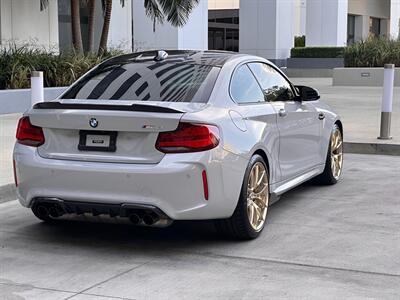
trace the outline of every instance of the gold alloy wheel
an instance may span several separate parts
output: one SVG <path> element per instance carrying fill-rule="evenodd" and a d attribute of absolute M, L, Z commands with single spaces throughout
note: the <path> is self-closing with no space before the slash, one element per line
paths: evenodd
<path fill-rule="evenodd" d="M 331 169 L 333 177 L 337 180 L 338 180 L 340 176 L 342 171 L 343 161 L 343 142 L 342 135 L 340 130 L 337 126 L 333 132 L 331 138 Z"/>
<path fill-rule="evenodd" d="M 267 213 L 269 201 L 269 189 L 268 176 L 267 171 L 264 165 L 260 162 L 256 162 L 251 169 L 248 181 L 247 190 L 247 212 L 250 224 L 255 231 L 261 231 L 264 225 Z"/>

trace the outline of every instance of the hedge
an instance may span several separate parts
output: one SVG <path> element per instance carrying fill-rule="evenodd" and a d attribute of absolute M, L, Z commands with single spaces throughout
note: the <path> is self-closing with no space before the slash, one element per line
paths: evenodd
<path fill-rule="evenodd" d="M 59 53 L 41 48 L 34 47 L 30 45 L 24 45 L 20 46 L 10 45 L 0 50 L 0 89 L 5 89 L 30 88 L 30 74 L 34 71 L 44 71 L 44 83 L 45 87 L 53 87 L 68 86 L 94 66 L 108 58 L 120 52 L 105 53 L 102 57 L 92 54 L 80 55 L 73 53 Z"/>
<path fill-rule="evenodd" d="M 382 67 L 386 64 L 395 64 L 396 66 L 400 66 L 400 40 L 392 40 L 385 38 L 371 38 L 364 41 L 359 42 L 349 46 L 345 50 L 345 55 L 344 55 L 346 67 Z"/>
<path fill-rule="evenodd" d="M 294 44 L 295 48 L 301 47 L 305 47 L 305 35 L 301 36 L 295 36 L 294 40 Z"/>
<path fill-rule="evenodd" d="M 291 58 L 343 58 L 344 56 L 344 47 L 296 47 L 291 49 Z"/>

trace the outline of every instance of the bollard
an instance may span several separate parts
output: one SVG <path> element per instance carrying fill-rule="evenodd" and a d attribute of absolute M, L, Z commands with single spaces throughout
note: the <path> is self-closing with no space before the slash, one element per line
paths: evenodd
<path fill-rule="evenodd" d="M 31 102 L 32 106 L 37 103 L 39 102 L 43 102 L 44 98 L 43 76 L 43 71 L 33 71 L 31 75 Z"/>
<path fill-rule="evenodd" d="M 382 98 L 381 121 L 380 131 L 380 135 L 377 139 L 391 139 L 392 137 L 390 136 L 391 122 L 392 107 L 393 99 L 394 77 L 395 68 L 394 64 L 385 64 L 384 69 L 383 97 Z"/>

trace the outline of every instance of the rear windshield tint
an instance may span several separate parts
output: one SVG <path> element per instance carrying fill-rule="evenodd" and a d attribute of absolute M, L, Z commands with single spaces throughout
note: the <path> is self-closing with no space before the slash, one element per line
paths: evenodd
<path fill-rule="evenodd" d="M 215 66 L 167 61 L 157 63 L 153 61 L 139 62 L 125 61 L 122 63 L 103 63 L 91 71 L 68 90 L 62 97 L 62 99 L 90 99 L 123 100 L 160 101 L 175 102 L 207 102 L 210 95 L 219 72 L 220 68 Z"/>

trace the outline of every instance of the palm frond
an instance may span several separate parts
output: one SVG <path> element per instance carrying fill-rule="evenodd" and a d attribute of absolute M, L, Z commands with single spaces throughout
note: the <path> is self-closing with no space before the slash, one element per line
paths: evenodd
<path fill-rule="evenodd" d="M 162 11 L 157 0 L 144 0 L 144 4 L 146 15 L 150 18 L 155 22 L 162 24 L 164 20 L 164 16 Z"/>
<path fill-rule="evenodd" d="M 49 4 L 49 0 L 40 0 L 40 10 L 42 11 L 46 9 L 47 9 L 47 8 Z"/>
<path fill-rule="evenodd" d="M 196 6 L 199 2 L 199 0 L 173 0 L 171 5 L 171 1 L 163 0 L 159 0 L 163 2 L 162 4 L 164 13 L 167 17 L 167 21 L 174 26 L 179 27 L 185 25 L 187 22 L 191 12 Z"/>
<path fill-rule="evenodd" d="M 104 15 L 106 1 L 113 1 L 111 0 L 101 0 L 101 2 L 103 13 Z M 125 7 L 126 0 L 120 0 L 120 3 L 122 7 Z M 83 0 L 86 1 L 88 0 Z"/>
<path fill-rule="evenodd" d="M 163 23 L 165 20 L 175 27 L 179 27 L 185 25 L 188 20 L 190 14 L 195 7 L 199 2 L 199 0 L 145 0 L 145 4 L 146 14 L 154 21 L 161 23 Z"/>

